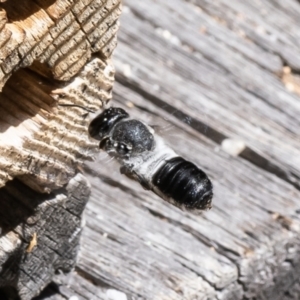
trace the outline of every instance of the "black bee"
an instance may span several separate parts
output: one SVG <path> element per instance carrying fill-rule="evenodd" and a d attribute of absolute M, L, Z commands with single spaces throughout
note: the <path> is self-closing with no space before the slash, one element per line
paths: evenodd
<path fill-rule="evenodd" d="M 105 110 L 92 120 L 89 126 L 89 133 L 91 137 L 100 141 L 99 147 L 118 160 L 121 165 L 121 173 L 138 181 L 146 189 L 151 190 L 157 194 L 165 200 L 182 209 L 198 209 L 202 210 L 211 208 L 211 204 L 213 193 L 213 189 L 212 184 L 207 175 L 194 164 L 177 155 L 174 151 L 165 144 L 162 138 L 155 134 L 153 128 L 138 120 L 130 118 L 129 114 L 121 108 L 112 107 Z"/>

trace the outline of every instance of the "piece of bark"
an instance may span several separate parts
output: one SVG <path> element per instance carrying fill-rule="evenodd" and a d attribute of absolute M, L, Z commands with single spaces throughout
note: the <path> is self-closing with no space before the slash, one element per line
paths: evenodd
<path fill-rule="evenodd" d="M 20 3 L 11 0 L 0 4 L 0 87 L 2 91 L 0 95 L 0 154 L 0 231 L 0 288 L 7 292 L 12 286 L 22 299 L 30 299 L 40 291 L 51 279 L 57 270 L 68 271 L 74 266 L 78 245 L 78 235 L 81 229 L 80 223 L 82 211 L 88 197 L 88 188 L 82 177 L 80 181 L 83 188 L 70 187 L 78 176 L 83 160 L 90 159 L 97 148 L 97 143 L 88 139 L 87 128 L 89 119 L 83 107 L 96 111 L 109 102 L 114 81 L 114 67 L 110 56 L 116 45 L 116 35 L 119 25 L 118 18 L 121 11 L 121 0 L 56 1 L 52 0 L 27 0 Z M 66 198 L 66 186 L 71 188 L 72 197 Z M 85 192 L 80 195 L 81 188 Z M 78 105 L 73 107 L 64 105 Z"/>
<path fill-rule="evenodd" d="M 75 267 L 81 230 L 81 215 L 90 194 L 90 187 L 83 175 L 79 174 L 72 179 L 66 187 L 50 194 L 41 195 L 17 180 L 9 182 L 0 192 L 1 205 L 0 224 L 2 231 L 0 239 L 0 286 L 4 292 L 14 299 L 17 295 L 23 300 L 29 300 L 40 292 L 46 285 L 50 283 L 54 274 L 60 272 L 67 272 Z"/>

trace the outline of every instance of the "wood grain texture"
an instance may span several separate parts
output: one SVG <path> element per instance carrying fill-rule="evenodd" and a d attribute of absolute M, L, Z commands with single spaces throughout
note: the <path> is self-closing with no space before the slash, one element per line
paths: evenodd
<path fill-rule="evenodd" d="M 107 291 L 114 289 L 126 294 L 125 299 L 279 299 L 299 299 L 300 248 L 299 187 L 299 97 L 297 93 L 297 73 L 299 69 L 299 26 L 300 6 L 298 1 L 290 0 L 286 2 L 271 0 L 261 2 L 245 1 L 190 1 L 176 0 L 171 2 L 150 0 L 138 1 L 125 0 L 118 50 L 115 55 L 117 85 L 114 90 L 114 105 L 125 107 L 131 114 L 147 123 L 161 126 L 161 134 L 178 153 L 195 162 L 208 173 L 214 183 L 215 193 L 212 210 L 199 215 L 180 211 L 121 175 L 116 164 L 103 157 L 97 162 L 87 164 L 87 176 L 92 184 L 92 195 L 86 211 L 87 225 L 83 232 L 82 246 L 76 271 L 63 281 L 56 280 L 56 290 L 51 299 L 75 296 L 79 299 L 111 299 Z"/>
<path fill-rule="evenodd" d="M 78 175 L 83 160 L 91 159 L 97 148 L 97 143 L 89 139 L 86 133 L 89 120 L 85 110 L 79 107 L 87 107 L 91 110 L 96 110 L 105 105 L 111 98 L 111 93 L 114 80 L 114 67 L 110 56 L 116 45 L 116 33 L 119 26 L 118 20 L 121 10 L 120 0 L 64 1 L 58 0 L 26 0 L 21 2 L 13 1 L 0 1 L 0 91 L 0 202 L 0 299 L 7 293 L 13 298 L 28 300 L 39 293 L 52 279 L 53 275 L 58 272 L 69 272 L 75 265 L 81 227 L 81 214 L 88 198 L 89 188 L 83 176 Z"/>
<path fill-rule="evenodd" d="M 97 145 L 88 139 L 86 132 L 89 119 L 81 117 L 87 112 L 80 108 L 58 106 L 62 104 L 74 104 L 88 107 L 96 110 L 110 100 L 112 87 L 114 80 L 114 68 L 111 61 L 104 61 L 98 58 L 93 58 L 76 77 L 73 81 L 63 85 L 55 83 L 33 72 L 26 70 L 21 70 L 13 75 L 7 83 L 0 96 L 0 128 L 1 154 L 0 165 L 1 169 L 0 176 L 0 186 L 2 186 L 10 179 L 17 177 L 37 191 L 46 192 L 62 187 L 76 174 L 78 165 L 85 159 L 89 159 L 96 151 Z"/>
<path fill-rule="evenodd" d="M 11 299 L 15 299 L 17 295 L 23 300 L 30 300 L 40 292 L 46 285 L 50 283 L 54 274 L 58 272 L 67 272 L 74 268 L 77 256 L 79 239 L 81 231 L 81 215 L 90 194 L 90 187 L 83 175 L 77 174 L 64 189 L 52 194 L 41 195 L 18 181 L 13 181 L 0 190 L 1 207 L 0 224 L 1 229 L 0 244 L 0 286 L 10 295 Z"/>
<path fill-rule="evenodd" d="M 103 57 L 108 58 L 110 57 L 115 45 L 115 36 L 118 25 L 118 20 L 121 10 L 119 0 L 106 0 L 81 1 L 41 0 L 33 1 L 25 0 L 20 7 L 15 1 L 8 1 L 5 3 L 1 4 L 2 13 L 1 15 L 2 23 L 5 23 L 0 36 L 0 41 L 3 40 L 3 45 L 1 48 L 1 67 L 2 71 L 1 82 L 1 88 L 12 73 L 21 67 L 28 67 L 36 60 L 45 64 L 50 68 L 55 79 L 64 80 L 68 80 L 76 75 L 79 71 L 91 57 L 92 53 L 99 52 Z"/>
<path fill-rule="evenodd" d="M 114 68 L 110 57 L 116 45 L 116 33 L 119 26 L 118 20 L 121 10 L 120 0 L 67 1 L 39 0 L 33 1 L 27 0 L 19 6 L 14 0 L 0 4 L 0 45 L 0 87 L 3 91 L 0 96 L 0 151 L 2 155 L 0 162 L 0 187 L 13 178 L 18 177 L 36 191 L 49 191 L 62 186 L 77 172 L 76 168 L 82 159 L 89 157 L 94 146 L 86 137 L 86 128 L 88 121 L 81 118 L 83 110 L 57 107 L 63 97 L 65 103 L 87 106 L 97 110 L 109 101 L 114 80 Z M 31 70 L 20 69 L 27 67 Z M 56 80 L 68 82 L 62 83 Z M 54 100 L 50 97 L 55 95 Z"/>
<path fill-rule="evenodd" d="M 52 211 L 45 211 L 41 208 L 33 209 L 35 199 L 30 199 L 29 187 L 18 195 L 19 201 L 15 201 L 13 191 L 20 193 L 18 186 L 11 186 L 12 193 L 5 194 L 6 187 L 12 183 L 7 180 L 17 177 L 19 181 L 36 191 L 35 198 L 40 201 L 40 208 L 47 204 L 48 195 L 52 190 L 60 191 L 78 173 L 83 160 L 90 159 L 97 147 L 96 143 L 89 140 L 87 134 L 88 119 L 85 111 L 80 108 L 59 106 L 59 103 L 87 106 L 92 109 L 96 109 L 106 103 L 111 98 L 111 89 L 114 79 L 114 70 L 110 61 L 104 61 L 96 57 L 87 64 L 74 80 L 63 86 L 60 84 L 56 85 L 47 79 L 29 70 L 22 70 L 14 74 L 6 84 L 0 96 L 1 152 L 0 166 L 1 166 L 0 180 L 1 185 L 7 185 L 0 190 L 0 227 L 1 231 L 0 240 L 0 266 L 2 266 L 0 287 L 14 286 L 22 300 L 30 299 L 39 293 L 43 287 L 50 282 L 55 272 L 59 270 L 66 272 L 71 270 L 75 263 L 79 239 L 70 240 L 70 236 L 77 236 L 81 229 L 80 224 L 81 214 L 78 213 L 77 220 L 68 219 L 69 211 L 64 202 L 65 196 L 58 198 L 58 203 L 54 204 L 53 212 L 54 216 L 48 216 Z M 76 205 L 77 200 L 85 204 L 89 196 L 78 193 L 77 197 L 70 199 L 69 206 Z M 35 250 L 33 234 L 37 233 L 37 243 L 41 246 L 36 254 L 35 260 L 25 258 Z M 55 241 L 50 238 L 41 241 L 40 237 L 45 232 L 50 233 L 56 229 Z M 43 223 L 27 225 L 27 218 L 34 218 L 34 213 Z M 26 228 L 33 227 L 24 239 L 17 228 Z M 23 241 L 30 242 L 33 246 L 24 245 Z M 36 192 L 47 192 L 46 196 Z M 6 275 L 10 271 L 14 273 L 10 276 Z M 24 270 L 25 276 L 19 276 Z M 61 258 L 56 256 L 58 250 Z M 26 205 L 22 205 L 22 201 L 26 201 Z M 16 211 L 20 213 L 16 217 Z M 2 189 L 5 195 L 1 194 Z"/>

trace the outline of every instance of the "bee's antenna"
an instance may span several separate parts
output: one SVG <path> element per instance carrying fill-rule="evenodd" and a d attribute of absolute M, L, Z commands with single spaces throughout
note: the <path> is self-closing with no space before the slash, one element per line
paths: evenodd
<path fill-rule="evenodd" d="M 80 105 L 72 104 L 63 103 L 59 103 L 58 106 L 69 107 L 75 107 L 80 108 L 90 113 L 96 113 L 96 111 L 85 107 Z"/>

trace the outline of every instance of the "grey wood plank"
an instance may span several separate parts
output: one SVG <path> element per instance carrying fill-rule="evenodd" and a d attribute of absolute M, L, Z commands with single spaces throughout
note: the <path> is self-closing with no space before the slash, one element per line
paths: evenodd
<path fill-rule="evenodd" d="M 219 63 L 212 62 L 215 68 L 209 69 L 205 63 L 206 59 L 200 59 L 195 55 L 188 53 L 153 33 L 154 27 L 138 19 L 133 14 L 129 13 L 123 19 L 123 36 L 120 34 L 120 46 L 123 50 L 116 53 L 116 63 L 118 72 L 117 79 L 146 94 L 149 100 L 160 99 L 179 111 L 188 115 L 215 129 L 226 137 L 242 139 L 248 147 L 255 151 L 257 155 L 262 157 L 281 171 L 286 180 L 299 185 L 299 171 L 297 167 L 299 163 L 299 138 L 297 134 L 299 130 L 299 98 L 288 91 L 276 76 L 241 58 L 242 62 L 238 64 L 234 61 L 238 55 L 221 58 L 223 49 L 216 49 L 220 46 L 214 45 L 216 56 L 227 64 L 232 63 L 232 70 L 225 75 L 215 71 Z M 131 67 L 129 76 L 122 76 L 125 67 Z M 164 22 L 171 22 L 168 17 L 168 11 L 166 10 L 163 18 Z M 182 36 L 187 38 L 189 31 L 182 28 Z M 203 49 L 212 49 L 206 43 Z M 147 33 L 141 36 L 140 32 Z"/>
<path fill-rule="evenodd" d="M 213 2 L 202 0 L 191 1 L 199 6 L 179 0 L 173 2 L 148 0 L 138 1 L 126 0 L 118 48 L 115 57 L 117 69 L 117 81 L 114 92 L 114 105 L 125 107 L 131 114 L 147 123 L 161 126 L 160 133 L 179 154 L 195 162 L 209 174 L 214 184 L 215 195 L 212 209 L 199 215 L 180 211 L 120 174 L 117 164 L 104 156 L 86 166 L 86 175 L 92 183 L 92 196 L 86 211 L 86 227 L 83 231 L 82 245 L 77 268 L 68 281 L 58 281 L 60 295 L 67 298 L 77 294 L 79 299 L 108 299 L 107 291 L 115 289 L 128 299 L 279 299 L 298 299 L 300 267 L 299 140 L 299 97 L 289 92 L 281 82 L 279 74 L 286 62 L 297 71 L 299 61 L 297 5 L 294 0 L 287 0 L 296 8 L 282 8 L 283 2 L 276 0 L 247 2 L 217 0 Z M 246 145 L 246 152 L 234 157 L 223 150 L 222 141 L 228 138 L 242 140 Z M 266 8 L 272 15 L 265 15 Z M 251 155 L 256 156 L 251 163 Z"/>
<path fill-rule="evenodd" d="M 164 128 L 172 124 L 173 128 L 164 133 L 166 140 L 179 153 L 194 161 L 212 176 L 215 187 L 214 207 L 211 211 L 199 215 L 183 212 L 167 203 L 120 174 L 117 165 L 113 162 L 109 162 L 105 166 L 105 157 L 94 163 L 89 163 L 88 176 L 92 184 L 92 198 L 87 208 L 86 215 L 87 226 L 84 230 L 81 252 L 78 267 L 89 275 L 94 281 L 107 284 L 106 289 L 113 288 L 126 293 L 128 298 L 153 299 L 239 299 L 255 297 L 259 299 L 284 299 L 284 294 L 294 282 L 295 275 L 300 271 L 298 267 L 300 246 L 299 240 L 300 222 L 298 214 L 300 193 L 291 185 L 239 158 L 232 157 L 225 153 L 213 142 L 180 122 L 173 116 L 161 110 L 127 87 L 117 84 L 115 92 L 115 105 L 130 102 L 131 109 L 127 108 L 132 115 L 138 117 L 151 124 L 156 124 Z M 71 289 L 76 291 L 76 283 L 71 283 Z M 281 283 L 274 287 L 274 282 Z"/>

